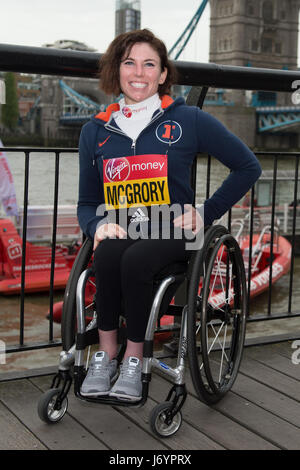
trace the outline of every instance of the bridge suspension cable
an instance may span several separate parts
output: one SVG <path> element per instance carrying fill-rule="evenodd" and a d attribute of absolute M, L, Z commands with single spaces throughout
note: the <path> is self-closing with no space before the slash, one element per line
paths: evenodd
<path fill-rule="evenodd" d="M 62 80 L 61 81 L 60 79 L 59 84 L 61 88 L 64 93 L 74 105 L 75 105 L 77 114 L 86 113 L 92 113 L 97 111 L 101 109 L 101 105 L 93 101 L 87 97 L 80 94 L 73 89 L 69 86 Z"/>
<path fill-rule="evenodd" d="M 203 0 L 199 7 L 194 15 L 181 35 L 169 51 L 168 55 L 175 60 L 177 60 L 185 48 L 199 21 L 203 13 L 208 2 L 208 0 Z"/>

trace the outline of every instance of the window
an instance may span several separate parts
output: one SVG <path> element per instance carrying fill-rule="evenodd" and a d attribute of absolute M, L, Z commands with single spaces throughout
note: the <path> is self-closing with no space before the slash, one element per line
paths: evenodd
<path fill-rule="evenodd" d="M 254 6 L 251 2 L 247 7 L 247 13 L 248 15 L 253 16 L 254 14 Z"/>
<path fill-rule="evenodd" d="M 257 52 L 258 50 L 259 44 L 257 39 L 252 39 L 251 44 L 251 49 L 252 51 Z"/>
<path fill-rule="evenodd" d="M 263 18 L 265 22 L 272 22 L 273 20 L 274 15 L 273 8 L 273 2 L 270 0 L 266 0 L 263 5 Z"/>
<path fill-rule="evenodd" d="M 273 43 L 272 38 L 267 37 L 263 37 L 262 40 L 261 47 L 261 51 L 264 53 L 272 53 L 273 45 Z"/>
<path fill-rule="evenodd" d="M 224 16 L 228 16 L 233 14 L 233 12 L 234 8 L 232 3 L 228 3 L 224 5 L 219 7 L 219 15 L 220 17 Z"/>
<path fill-rule="evenodd" d="M 282 52 L 282 44 L 280 43 L 276 43 L 275 46 L 275 53 L 277 54 L 281 54 Z"/>

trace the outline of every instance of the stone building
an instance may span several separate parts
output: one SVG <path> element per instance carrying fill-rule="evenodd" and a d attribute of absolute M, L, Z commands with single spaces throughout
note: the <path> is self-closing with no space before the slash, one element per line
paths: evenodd
<path fill-rule="evenodd" d="M 298 17 L 300 5 L 300 0 L 210 0 L 211 15 L 210 24 L 210 62 L 226 65 L 291 70 L 297 70 L 298 48 Z M 273 147 L 279 146 L 279 139 L 275 136 L 269 136 L 273 139 L 256 135 L 256 119 L 254 106 L 272 105 L 277 106 L 291 106 L 291 95 L 287 93 L 249 92 L 234 90 L 225 90 L 226 102 L 235 102 L 233 107 L 226 106 L 218 107 L 209 105 L 209 112 L 222 120 L 227 127 L 234 125 L 233 131 L 252 147 L 268 147 L 268 139 Z M 287 134 L 286 139 L 280 139 L 280 145 L 286 140 L 283 147 L 287 147 L 291 144 Z M 274 142 L 278 140 L 278 145 Z"/>
<path fill-rule="evenodd" d="M 300 0 L 210 0 L 211 13 L 210 26 L 210 62 L 242 66 L 248 66 L 264 68 L 289 69 L 293 70 L 297 68 L 298 22 L 298 16 L 300 5 Z"/>

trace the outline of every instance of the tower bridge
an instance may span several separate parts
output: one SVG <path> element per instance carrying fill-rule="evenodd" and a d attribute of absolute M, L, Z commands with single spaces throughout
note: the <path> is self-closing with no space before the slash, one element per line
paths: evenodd
<path fill-rule="evenodd" d="M 106 108 L 113 100 L 104 94 L 99 87 L 99 81 L 96 79 L 73 78 L 67 77 L 50 77 L 48 76 L 41 79 L 41 90 L 40 113 L 41 131 L 44 138 L 48 140 L 51 139 L 68 140 L 75 141 L 79 138 L 80 130 L 83 124 L 89 120 L 92 115 Z"/>

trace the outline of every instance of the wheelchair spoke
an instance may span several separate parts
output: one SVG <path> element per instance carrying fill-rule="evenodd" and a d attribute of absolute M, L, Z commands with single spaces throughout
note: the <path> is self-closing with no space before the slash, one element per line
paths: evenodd
<path fill-rule="evenodd" d="M 94 287 L 96 290 L 96 284 L 93 280 L 92 281 L 90 277 L 88 280 L 88 283 Z"/>
<path fill-rule="evenodd" d="M 93 306 L 93 302 L 91 302 L 91 303 L 85 306 L 85 310 L 87 310 Z"/>
<path fill-rule="evenodd" d="M 225 352 L 224 347 L 225 343 L 223 339 L 223 346 L 219 338 L 219 336 L 220 332 L 224 325 L 224 322 L 223 322 L 217 334 L 215 330 L 213 327 L 213 325 L 211 325 L 213 331 L 215 335 L 215 337 L 214 344 L 216 340 L 217 340 L 220 346 L 223 353 L 225 353 L 226 359 L 228 360 L 227 356 Z M 227 327 L 227 325 L 225 325 L 225 330 L 224 339 L 226 339 Z M 210 350 L 207 352 L 210 353 L 211 347 Z"/>
<path fill-rule="evenodd" d="M 226 324 L 225 329 L 224 339 L 223 341 L 222 352 L 220 368 L 219 373 L 219 383 L 221 383 L 221 375 L 223 364 L 224 354 L 228 362 L 228 360 L 227 356 L 225 352 L 225 346 L 227 334 L 227 326 Z"/>

